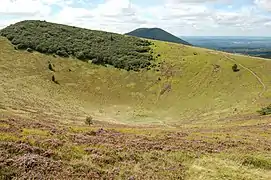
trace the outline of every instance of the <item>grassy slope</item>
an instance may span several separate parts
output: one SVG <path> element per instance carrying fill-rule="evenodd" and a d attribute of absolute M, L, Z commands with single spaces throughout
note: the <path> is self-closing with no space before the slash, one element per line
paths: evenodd
<path fill-rule="evenodd" d="M 77 60 L 56 58 L 36 53 L 31 53 L 16 51 L 5 39 L 1 38 L 1 71 L 4 75 L 2 79 L 2 87 L 4 91 L 4 105 L 16 106 L 20 108 L 29 105 L 29 101 L 37 105 L 30 107 L 41 112 L 45 110 L 75 113 L 84 116 L 88 114 L 105 117 L 125 123 L 163 123 L 171 124 L 175 123 L 180 124 L 191 121 L 212 120 L 234 116 L 240 116 L 245 114 L 253 115 L 257 109 L 270 102 L 270 75 L 271 62 L 238 56 L 231 56 L 239 62 L 254 70 L 263 80 L 267 87 L 267 91 L 258 99 L 258 95 L 262 90 L 262 86 L 252 74 L 244 69 L 237 73 L 233 73 L 231 69 L 233 63 L 220 54 L 211 53 L 206 50 L 155 41 L 154 52 L 161 55 L 157 61 L 166 61 L 160 71 L 130 72 L 88 64 Z M 48 61 L 52 62 L 55 66 L 56 71 L 55 76 L 61 85 L 57 86 L 51 82 L 52 73 L 48 69 Z M 160 94 L 165 88 L 171 86 L 171 91 Z M 214 70 L 214 64 L 219 65 L 218 70 Z M 195 51 L 198 55 L 192 55 Z M 72 72 L 67 71 L 72 68 Z M 9 97 L 13 97 L 12 102 Z M 46 106 L 41 109 L 41 105 Z"/>
<path fill-rule="evenodd" d="M 174 179 L 178 178 L 195 179 L 270 179 L 271 160 L 270 152 L 271 146 L 270 117 L 258 117 L 254 112 L 260 107 L 270 103 L 270 97 L 271 61 L 262 60 L 240 56 L 229 55 L 234 59 L 254 71 L 265 83 L 267 90 L 262 97 L 257 97 L 263 88 L 254 76 L 243 69 L 238 73 L 233 73 L 231 67 L 233 63 L 228 60 L 220 53 L 202 49 L 155 41 L 154 52 L 161 55 L 157 61 L 166 61 L 163 69 L 169 69 L 169 71 L 128 72 L 121 70 L 88 64 L 77 60 L 57 58 L 36 53 L 31 53 L 15 50 L 6 39 L 0 37 L 0 69 L 1 73 L 0 90 L 0 111 L 1 155 L 2 159 L 1 174 L 9 174 L 25 154 L 37 155 L 36 160 L 40 166 L 45 166 L 34 171 L 44 173 L 46 178 L 51 174 L 73 179 L 92 177 L 108 177 L 127 178 L 132 176 L 138 179 Z M 54 64 L 56 70 L 55 75 L 60 85 L 54 84 L 51 80 L 52 73 L 48 69 L 48 60 Z M 92 115 L 96 121 L 94 127 L 85 127 L 84 120 L 87 115 Z M 171 85 L 172 90 L 160 96 L 160 92 L 166 85 Z M 55 167 L 59 162 L 62 169 L 51 172 L 50 167 Z M 7 159 L 13 159 L 15 164 L 10 163 L 5 165 Z M 214 72 L 213 63 L 221 67 Z M 26 175 L 18 168 L 17 175 Z M 105 132 L 97 131 L 101 127 L 105 128 Z M 35 147 L 40 149 L 36 152 L 30 149 Z M 42 151 L 52 153 L 48 157 Z M 21 142 L 23 146 L 18 147 Z M 153 125 L 162 125 L 158 127 Z"/>

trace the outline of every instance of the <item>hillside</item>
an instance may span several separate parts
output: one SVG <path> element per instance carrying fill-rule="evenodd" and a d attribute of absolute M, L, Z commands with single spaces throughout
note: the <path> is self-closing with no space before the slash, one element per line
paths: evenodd
<path fill-rule="evenodd" d="M 72 55 L 64 57 L 51 53 L 42 53 L 35 51 L 19 50 L 3 35 L 0 40 L 0 178 L 9 179 L 13 178 L 22 179 L 164 179 L 210 180 L 221 179 L 258 179 L 269 180 L 271 176 L 271 145 L 270 116 L 260 116 L 256 111 L 267 106 L 271 103 L 271 61 L 263 59 L 231 54 L 172 43 L 150 40 L 149 50 L 152 55 L 151 65 L 136 71 L 128 71 L 122 68 L 83 61 Z M 234 73 L 231 67 L 236 63 L 240 71 Z M 12 35 L 17 38 L 16 32 L 24 32 L 11 29 Z M 96 43 L 102 47 L 109 47 L 101 42 Z M 53 75 L 58 83 L 51 81 Z M 85 123 L 86 119 L 90 119 L 90 124 Z M 30 37 L 25 43 L 30 45 Z M 119 50 L 116 45 L 114 53 Z M 119 35 L 121 39 L 127 37 Z M 53 72 L 49 67 L 51 63 Z"/>
<path fill-rule="evenodd" d="M 0 35 L 8 38 L 17 49 L 31 49 L 42 53 L 58 55 L 62 57 L 75 57 L 81 60 L 90 60 L 95 64 L 100 64 L 104 65 L 108 64 L 118 68 L 129 70 L 137 70 L 149 66 L 150 62 L 153 58 L 149 52 L 150 50 L 150 42 L 137 38 L 124 36 L 117 34 L 99 31 L 90 30 L 52 23 L 41 21 L 23 21 L 9 26 L 1 30 Z"/>
<path fill-rule="evenodd" d="M 177 43 L 187 45 L 191 45 L 191 44 L 171 34 L 167 32 L 162 29 L 158 28 L 140 28 L 128 33 L 125 34 L 128 35 L 143 38 L 149 39 L 158 40 L 169 42 Z"/>

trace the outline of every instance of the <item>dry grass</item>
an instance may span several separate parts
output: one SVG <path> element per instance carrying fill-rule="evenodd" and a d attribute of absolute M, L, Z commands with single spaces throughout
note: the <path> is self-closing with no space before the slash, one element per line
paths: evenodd
<path fill-rule="evenodd" d="M 155 41 L 154 54 L 162 54 L 157 60 L 157 66 L 150 71 L 136 72 L 128 72 L 108 67 L 97 66 L 72 59 L 57 58 L 36 53 L 31 53 L 14 50 L 12 46 L 2 37 L 0 41 L 1 51 L 0 66 L 2 74 L 1 79 L 1 96 L 0 107 L 7 108 L 17 112 L 38 112 L 60 116 L 65 115 L 64 120 L 76 118 L 85 119 L 86 116 L 91 115 L 99 121 L 104 121 L 129 124 L 158 124 L 162 125 L 190 123 L 190 121 L 206 121 L 247 114 L 254 115 L 259 108 L 270 103 L 270 84 L 269 80 L 271 76 L 269 72 L 271 61 L 261 60 L 239 56 L 233 56 L 236 60 L 252 69 L 262 78 L 267 87 L 267 91 L 255 102 L 262 88 L 257 79 L 244 69 L 237 73 L 233 73 L 231 69 L 232 63 L 219 53 L 210 52 L 204 49 L 194 48 L 163 42 Z M 48 60 L 53 64 L 56 72 L 51 72 L 48 68 Z M 51 80 L 53 73 L 61 86 L 56 85 Z M 219 69 L 214 69 L 215 65 L 219 66 Z M 197 55 L 192 54 L 197 51 Z"/>
<path fill-rule="evenodd" d="M 128 72 L 108 67 L 102 67 L 71 59 L 66 59 L 21 51 L 16 51 L 5 39 L 0 38 L 0 148 L 0 179 L 4 177 L 50 179 L 171 179 L 270 179 L 270 155 L 271 145 L 270 116 L 262 117 L 255 112 L 261 107 L 270 103 L 270 97 L 271 61 L 230 55 L 237 61 L 254 71 L 263 81 L 267 87 L 267 91 L 259 99 L 258 94 L 262 89 L 261 85 L 253 75 L 243 69 L 237 73 L 233 73 L 231 68 L 232 62 L 228 61 L 222 53 L 202 49 L 155 41 L 154 54 L 162 54 L 157 60 L 157 66 L 148 71 L 136 72 Z M 85 124 L 86 117 L 94 117 L 90 126 Z M 55 72 L 48 70 L 48 60 L 54 65 Z M 60 85 L 56 85 L 51 79 L 53 72 Z"/>
<path fill-rule="evenodd" d="M 89 126 L 83 125 L 75 127 L 71 124 L 64 125 L 60 123 L 52 122 L 45 119 L 29 120 L 16 116 L 3 113 L 0 123 L 6 126 L 1 127 L 0 162 L 0 174 L 4 177 L 33 178 L 46 179 L 50 178 L 71 179 L 126 179 L 130 178 L 141 179 L 255 179 L 270 179 L 271 158 L 270 154 L 271 146 L 271 133 L 264 123 L 260 125 L 249 125 L 243 126 L 239 125 L 210 127 L 181 127 L 173 129 L 150 127 L 127 126 L 112 124 L 95 125 Z M 15 168 L 19 163 L 19 169 Z"/>

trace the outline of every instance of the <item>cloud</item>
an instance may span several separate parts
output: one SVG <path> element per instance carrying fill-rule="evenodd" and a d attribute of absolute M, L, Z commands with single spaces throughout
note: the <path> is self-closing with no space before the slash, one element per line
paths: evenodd
<path fill-rule="evenodd" d="M 124 33 L 140 27 L 160 27 L 177 35 L 264 35 L 262 34 L 271 35 L 270 27 L 271 21 L 271 14 L 268 13 L 271 11 L 271 1 L 267 0 L 255 0 L 251 3 L 252 0 L 241 0 L 248 3 L 239 3 L 242 1 L 224 0 L 159 0 L 155 1 L 115 0 L 105 0 L 101 2 L 90 0 L 1 0 L 0 13 L 0 27 L 24 19 L 38 19 L 88 28 Z"/>
<path fill-rule="evenodd" d="M 1 0 L 0 13 L 0 14 L 5 15 L 14 15 L 29 16 L 38 15 L 36 14 L 42 15 L 46 15 L 50 14 L 51 10 L 51 8 L 40 1 L 30 0 Z"/>
<path fill-rule="evenodd" d="M 167 3 L 176 4 L 191 4 L 202 3 L 200 4 L 205 3 L 212 3 L 216 2 L 229 3 L 233 1 L 231 0 L 166 0 Z"/>
<path fill-rule="evenodd" d="M 72 24 L 78 26 L 95 29 L 111 31 L 115 32 L 124 33 L 129 31 L 138 27 L 142 24 L 146 23 L 145 19 L 141 17 L 142 13 L 139 6 L 135 4 L 133 4 L 128 0 L 106 0 L 103 4 L 98 4 L 95 8 L 91 9 L 79 8 L 65 7 L 54 17 L 54 21 L 60 22 L 64 22 L 68 24 Z"/>
<path fill-rule="evenodd" d="M 254 2 L 259 8 L 269 11 L 271 11 L 271 1 L 269 0 L 255 0 Z"/>

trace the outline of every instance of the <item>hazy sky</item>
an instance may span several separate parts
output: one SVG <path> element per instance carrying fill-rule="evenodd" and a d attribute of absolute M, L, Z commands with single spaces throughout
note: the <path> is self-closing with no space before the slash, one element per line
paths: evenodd
<path fill-rule="evenodd" d="M 271 36 L 271 0 L 129 0 L 38 0 L 0 0 L 0 29 L 14 22 L 29 19 L 37 19 L 95 29 L 124 33 L 140 27 L 160 27 L 178 36 L 194 35 L 195 36 L 206 35 L 210 36 L 215 35 L 258 36 Z"/>

